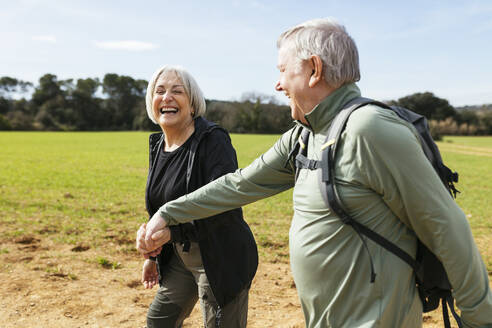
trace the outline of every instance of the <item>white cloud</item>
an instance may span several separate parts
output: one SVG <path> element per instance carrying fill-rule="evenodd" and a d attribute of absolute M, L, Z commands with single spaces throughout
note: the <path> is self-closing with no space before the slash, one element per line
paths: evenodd
<path fill-rule="evenodd" d="M 40 35 L 36 36 L 33 36 L 32 39 L 36 41 L 51 43 L 56 43 L 56 37 L 53 35 Z"/>
<path fill-rule="evenodd" d="M 130 40 L 125 40 L 121 41 L 94 41 L 96 47 L 108 50 L 116 50 L 137 51 L 145 51 L 152 50 L 158 48 L 158 45 L 152 43 Z"/>

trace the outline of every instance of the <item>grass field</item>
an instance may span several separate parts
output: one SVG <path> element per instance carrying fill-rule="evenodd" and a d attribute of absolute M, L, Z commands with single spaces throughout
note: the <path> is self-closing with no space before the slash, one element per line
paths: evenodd
<path fill-rule="evenodd" d="M 45 234 L 57 242 L 74 244 L 89 241 L 97 246 L 115 238 L 120 240 L 118 251 L 133 252 L 133 244 L 134 234 L 139 224 L 147 219 L 143 198 L 148 164 L 148 133 L 138 132 L 67 133 L 3 132 L 0 137 L 0 221 L 6 229 L 2 229 L 2 236 L 6 238 L 33 233 Z M 492 208 L 490 196 L 492 176 L 492 137 L 448 137 L 439 143 L 446 164 L 460 173 L 458 188 L 461 192 L 457 200 L 469 218 L 475 237 L 490 242 L 492 223 Z M 288 261 L 287 245 L 289 224 L 292 211 L 291 190 L 274 197 L 246 206 L 244 214 L 255 233 L 262 255 L 271 260 Z M 233 143 L 238 152 L 239 165 L 243 167 L 272 145 L 278 137 L 273 135 L 232 135 Z M 487 266 L 492 270 L 492 256 L 482 248 Z"/>
<path fill-rule="evenodd" d="M 120 255 L 137 255 L 134 249 L 135 233 L 139 225 L 147 220 L 144 199 L 144 193 L 148 164 L 148 133 L 140 132 L 77 133 L 49 132 L 0 132 L 0 256 L 10 251 L 1 245 L 7 241 L 30 236 L 37 236 L 58 245 L 90 245 L 95 252 L 92 258 L 85 260 L 95 265 L 117 269 L 121 266 L 117 260 Z M 492 208 L 490 195 L 492 178 L 492 137 L 446 137 L 439 145 L 446 164 L 460 173 L 460 181 L 457 187 L 461 192 L 457 201 L 466 214 L 488 270 L 492 273 Z M 288 232 L 292 211 L 291 190 L 245 207 L 245 218 L 250 225 L 258 242 L 261 260 L 272 263 L 288 263 Z M 267 135 L 232 135 L 233 143 L 237 150 L 240 166 L 245 166 L 274 143 L 279 136 Z M 11 264 L 0 262 L 0 272 L 7 270 Z"/>

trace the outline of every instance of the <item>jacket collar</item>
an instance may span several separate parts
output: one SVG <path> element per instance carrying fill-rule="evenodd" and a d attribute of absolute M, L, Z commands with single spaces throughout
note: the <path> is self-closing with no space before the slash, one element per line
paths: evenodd
<path fill-rule="evenodd" d="M 342 86 L 337 89 L 315 106 L 313 110 L 305 115 L 306 121 L 310 124 L 310 129 L 315 133 L 324 132 L 328 127 L 331 122 L 337 114 L 343 107 L 346 104 L 353 99 L 361 96 L 360 90 L 355 83 L 351 83 Z"/>

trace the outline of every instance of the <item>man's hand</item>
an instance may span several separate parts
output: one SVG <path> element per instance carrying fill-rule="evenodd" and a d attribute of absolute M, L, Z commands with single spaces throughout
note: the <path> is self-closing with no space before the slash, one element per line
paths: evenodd
<path fill-rule="evenodd" d="M 148 246 L 152 244 L 152 237 L 156 232 L 165 228 L 166 228 L 166 224 L 163 218 L 160 215 L 158 210 L 153 216 L 149 222 L 147 224 L 145 230 L 145 242 Z M 149 249 L 152 250 L 154 249 Z"/>
<path fill-rule="evenodd" d="M 169 241 L 171 237 L 170 229 L 167 227 L 164 228 L 151 235 L 151 239 L 148 241 L 145 239 L 148 229 L 147 230 L 148 225 L 144 223 L 140 227 L 137 233 L 136 244 L 136 248 L 147 260 L 150 256 L 154 257 L 160 254 L 163 245 Z"/>
<path fill-rule="evenodd" d="M 148 258 L 148 256 L 156 256 L 160 253 L 162 249 L 162 245 L 163 245 L 169 241 L 171 236 L 170 230 L 167 226 L 163 229 L 159 230 L 151 236 L 151 240 L 149 241 L 145 240 L 146 249 L 147 253 L 143 253 L 144 257 Z"/>
<path fill-rule="evenodd" d="M 147 259 L 144 263 L 143 265 L 142 274 L 142 278 L 141 280 L 143 284 L 146 289 L 151 289 L 155 285 L 158 283 L 158 274 L 156 264 L 156 262 Z"/>

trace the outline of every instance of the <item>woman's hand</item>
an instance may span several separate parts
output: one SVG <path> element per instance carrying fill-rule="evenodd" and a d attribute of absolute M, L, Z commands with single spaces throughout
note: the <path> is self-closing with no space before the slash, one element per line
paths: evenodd
<path fill-rule="evenodd" d="M 143 223 L 140 227 L 137 233 L 136 244 L 136 248 L 147 260 L 150 256 L 154 257 L 158 255 L 162 250 L 162 246 L 169 241 L 171 236 L 170 229 L 166 227 L 166 228 L 159 230 L 150 236 L 151 237 L 149 241 L 146 240 L 145 237 L 147 233 L 147 224 Z"/>
<path fill-rule="evenodd" d="M 142 278 L 141 280 L 143 284 L 146 289 L 152 289 L 154 285 L 158 284 L 158 280 L 157 263 L 153 261 L 148 259 L 144 262 L 142 270 Z"/>
<path fill-rule="evenodd" d="M 140 253 L 144 254 L 148 252 L 146 246 L 145 241 L 146 227 L 146 223 L 142 224 L 137 232 L 136 243 L 136 248 Z"/>

